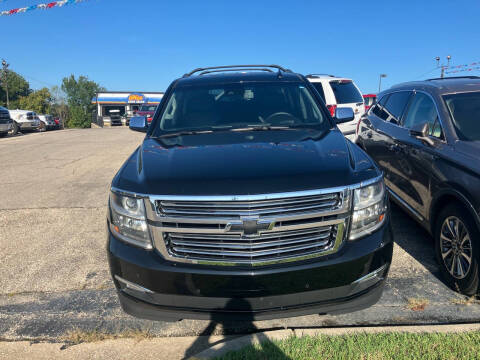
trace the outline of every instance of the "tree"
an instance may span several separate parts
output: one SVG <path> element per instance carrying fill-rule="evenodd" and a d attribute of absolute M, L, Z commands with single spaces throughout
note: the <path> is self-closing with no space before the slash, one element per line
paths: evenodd
<path fill-rule="evenodd" d="M 6 82 L 8 87 L 10 106 L 11 110 L 19 107 L 18 101 L 20 97 L 24 96 L 28 96 L 31 91 L 29 83 L 20 75 L 13 71 L 9 70 L 6 73 Z M 2 77 L 1 82 L 2 86 L 0 88 L 0 106 L 6 106 L 5 76 L 2 71 Z"/>
<path fill-rule="evenodd" d="M 51 114 L 56 117 L 59 117 L 64 124 L 69 114 L 69 108 L 66 101 L 66 96 L 59 86 L 53 86 L 50 90 L 53 100 L 51 110 Z"/>
<path fill-rule="evenodd" d="M 91 115 L 95 107 L 92 103 L 92 98 L 100 91 L 104 91 L 103 87 L 93 81 L 89 80 L 87 76 L 80 76 L 76 80 L 74 75 L 72 75 L 63 79 L 61 89 L 65 94 L 67 102 L 69 106 L 69 115 L 67 121 L 67 125 L 70 127 L 90 127 L 91 123 Z"/>
<path fill-rule="evenodd" d="M 21 109 L 30 110 L 34 111 L 39 114 L 49 114 L 50 112 L 53 100 L 52 96 L 48 88 L 42 88 L 42 89 L 31 92 L 28 96 L 24 96 L 19 98 L 18 102 Z"/>

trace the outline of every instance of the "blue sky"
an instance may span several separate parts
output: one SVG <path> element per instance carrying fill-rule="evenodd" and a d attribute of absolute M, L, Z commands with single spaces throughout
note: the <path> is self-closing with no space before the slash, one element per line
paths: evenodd
<path fill-rule="evenodd" d="M 438 70 L 427 73 L 435 68 L 434 56 L 452 55 L 452 65 L 480 61 L 479 26 L 480 2 L 426 1 L 281 1 L 248 0 L 238 1 L 207 0 L 203 1 L 121 0 L 89 0 L 80 4 L 10 16 L 0 16 L 0 56 L 7 59 L 12 69 L 24 75 L 34 88 L 59 84 L 64 76 L 84 74 L 111 90 L 163 91 L 173 79 L 198 66 L 245 63 L 277 63 L 302 73 L 329 73 L 353 78 L 364 93 L 377 92 L 379 72 L 389 75 L 382 82 L 384 88 L 400 82 L 440 75 Z M 0 11 L 45 2 L 41 0 L 4 0 L 0 5 Z M 469 74 L 480 75 L 478 70 Z"/>

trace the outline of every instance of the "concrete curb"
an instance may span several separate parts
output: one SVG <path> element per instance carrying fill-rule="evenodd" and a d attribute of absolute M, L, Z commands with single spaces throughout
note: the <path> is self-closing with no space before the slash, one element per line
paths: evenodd
<path fill-rule="evenodd" d="M 377 333 L 396 332 L 419 333 L 451 333 L 475 331 L 480 331 L 480 323 L 475 323 L 471 324 L 435 325 L 390 326 L 374 327 L 331 328 L 298 329 L 290 330 L 291 329 L 263 332 L 244 336 L 232 340 L 217 344 L 189 358 L 191 360 L 200 360 L 209 359 L 223 355 L 231 351 L 237 351 L 247 346 L 269 341 L 278 340 L 283 340 L 293 336 L 297 337 L 323 335 L 336 336 L 363 333 L 372 334 Z"/>

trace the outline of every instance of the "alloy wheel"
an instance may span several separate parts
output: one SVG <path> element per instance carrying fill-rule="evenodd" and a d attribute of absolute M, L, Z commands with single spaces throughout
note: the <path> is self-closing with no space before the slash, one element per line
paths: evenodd
<path fill-rule="evenodd" d="M 450 216 L 445 219 L 442 225 L 440 235 L 440 248 L 441 254 L 445 267 L 454 278 L 458 279 L 462 279 L 466 277 L 470 270 L 472 262 L 472 255 L 473 255 L 471 239 L 467 228 L 460 218 L 454 216 Z"/>

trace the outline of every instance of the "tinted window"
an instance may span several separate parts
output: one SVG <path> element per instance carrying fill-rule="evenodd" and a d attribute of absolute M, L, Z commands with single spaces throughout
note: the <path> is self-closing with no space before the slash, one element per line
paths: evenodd
<path fill-rule="evenodd" d="M 388 99 L 385 105 L 385 108 L 391 117 L 387 120 L 398 123 L 405 108 L 409 98 L 412 92 L 406 91 L 401 92 L 396 92 L 391 94 Z"/>
<path fill-rule="evenodd" d="M 384 96 L 380 99 L 380 100 L 374 107 L 372 111 L 376 116 L 384 120 L 387 120 L 388 116 L 389 116 L 387 112 L 384 110 L 384 106 L 389 96 L 388 94 Z"/>
<path fill-rule="evenodd" d="M 312 84 L 318 92 L 325 103 L 325 96 L 322 84 L 319 82 L 314 82 Z"/>
<path fill-rule="evenodd" d="M 156 107 L 156 105 L 143 105 L 140 107 L 140 111 L 155 111 Z"/>
<path fill-rule="evenodd" d="M 341 80 L 343 81 L 331 81 L 330 84 L 335 96 L 337 104 L 358 103 L 363 102 L 363 97 L 355 86 L 352 81 Z"/>
<path fill-rule="evenodd" d="M 330 123 L 323 111 L 319 108 L 310 91 L 302 83 L 240 83 L 177 87 L 169 98 L 159 124 L 159 130 L 174 131 L 185 129 L 206 129 L 218 127 L 245 127 L 251 125 L 269 124 L 273 126 L 308 125 L 314 125 L 326 129 L 330 128 Z"/>
<path fill-rule="evenodd" d="M 458 138 L 465 141 L 480 141 L 480 92 L 473 92 L 469 93 L 463 93 L 445 96 L 444 98 L 451 115 L 451 116 Z"/>
<path fill-rule="evenodd" d="M 404 122 L 404 126 L 410 129 L 421 124 L 429 123 L 430 130 L 434 128 L 438 117 L 435 105 L 432 99 L 427 95 L 423 93 L 416 93 L 410 105 L 406 116 Z"/>

